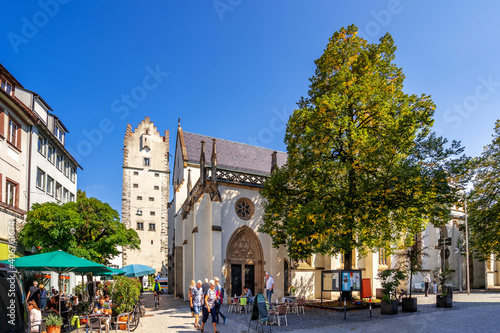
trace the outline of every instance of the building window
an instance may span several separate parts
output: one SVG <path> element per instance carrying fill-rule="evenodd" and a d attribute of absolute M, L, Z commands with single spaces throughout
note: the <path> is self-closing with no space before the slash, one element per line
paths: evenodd
<path fill-rule="evenodd" d="M 149 223 L 149 231 L 155 231 L 155 223 Z"/>
<path fill-rule="evenodd" d="M 235 210 L 238 217 L 243 220 L 248 220 L 252 218 L 254 214 L 255 210 L 254 204 L 253 203 L 250 199 L 246 198 L 242 198 L 238 199 L 235 205 Z"/>
<path fill-rule="evenodd" d="M 61 143 L 64 143 L 64 132 L 57 124 L 55 127 L 55 135 Z"/>
<path fill-rule="evenodd" d="M 53 165 L 55 162 L 55 158 L 56 152 L 54 147 L 50 145 L 48 147 L 48 153 L 47 158 Z"/>
<path fill-rule="evenodd" d="M 137 222 L 137 230 L 144 230 L 144 223 L 142 222 Z"/>
<path fill-rule="evenodd" d="M 75 195 L 72 193 L 70 193 L 69 198 L 70 203 L 71 202 L 75 202 Z"/>
<path fill-rule="evenodd" d="M 8 136 L 7 140 L 13 145 L 20 149 L 20 127 L 16 122 L 11 119 L 9 119 Z"/>
<path fill-rule="evenodd" d="M 155 211 L 150 211 L 150 215 L 153 216 L 155 216 Z"/>
<path fill-rule="evenodd" d="M 159 186 L 154 186 L 154 190 L 159 190 Z"/>
<path fill-rule="evenodd" d="M 150 158 L 144 158 L 144 166 L 150 166 Z"/>
<path fill-rule="evenodd" d="M 154 201 L 154 197 L 149 197 L 149 201 Z"/>
<path fill-rule="evenodd" d="M 70 180 L 73 182 L 75 182 L 76 174 L 76 169 L 75 167 L 71 167 L 70 170 Z"/>
<path fill-rule="evenodd" d="M 69 169 L 70 171 L 69 163 L 66 161 L 64 161 L 64 175 L 69 178 L 70 176 L 70 174 Z"/>
<path fill-rule="evenodd" d="M 19 185 L 16 183 L 7 179 L 6 184 L 6 203 L 9 205 L 17 207 L 18 206 L 19 190 Z"/>
<path fill-rule="evenodd" d="M 62 199 L 63 203 L 67 203 L 69 199 L 69 191 L 65 188 L 63 188 L 63 194 Z"/>
<path fill-rule="evenodd" d="M 57 170 L 58 168 L 61 172 L 62 171 L 63 165 L 63 159 L 62 155 L 58 154 L 56 154 L 56 164 Z"/>
<path fill-rule="evenodd" d="M 151 245 L 153 245 L 153 240 L 151 240 Z"/>
<path fill-rule="evenodd" d="M 62 185 L 57 182 L 56 181 L 55 190 L 55 197 L 57 200 L 61 200 L 62 194 Z"/>
<path fill-rule="evenodd" d="M 37 173 L 36 186 L 42 190 L 46 189 L 45 188 L 45 180 L 46 176 L 45 172 L 38 168 L 37 169 Z"/>
<path fill-rule="evenodd" d="M 159 177 L 159 173 L 155 173 L 154 175 L 155 177 Z"/>
<path fill-rule="evenodd" d="M 134 175 L 139 175 L 139 172 L 138 171 L 134 171 L 133 174 Z"/>
<path fill-rule="evenodd" d="M 388 266 L 387 253 L 386 249 L 382 248 L 380 249 L 379 250 L 379 265 L 386 266 Z"/>
<path fill-rule="evenodd" d="M 47 186 L 46 191 L 48 194 L 53 196 L 54 194 L 54 179 L 52 177 L 48 176 L 47 177 Z"/>
<path fill-rule="evenodd" d="M 2 76 L 0 85 L 2 90 L 6 91 L 9 95 L 12 95 L 13 87 L 11 83 L 4 78 Z"/>
<path fill-rule="evenodd" d="M 138 184 L 133 184 L 133 188 L 138 188 Z"/>
<path fill-rule="evenodd" d="M 142 200 L 142 196 L 137 196 L 137 200 Z"/>
<path fill-rule="evenodd" d="M 38 139 L 38 144 L 37 148 L 38 152 L 42 154 L 44 156 L 46 156 L 46 151 L 47 139 L 41 136 L 39 136 Z"/>

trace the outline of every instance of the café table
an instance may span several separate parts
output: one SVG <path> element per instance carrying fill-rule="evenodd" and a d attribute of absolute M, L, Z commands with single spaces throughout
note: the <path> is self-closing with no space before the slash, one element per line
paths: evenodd
<path fill-rule="evenodd" d="M 102 319 L 107 318 L 106 332 L 109 332 L 109 330 L 111 323 L 111 314 L 86 314 L 78 317 L 78 320 L 84 319 L 87 320 L 87 324 L 85 325 L 84 329 L 86 329 L 86 332 L 93 332 L 93 326 L 91 322 L 92 318 L 93 319 L 99 318 L 99 332 L 101 333 L 102 331 Z M 79 332 L 80 327 L 78 327 L 76 332 Z"/>

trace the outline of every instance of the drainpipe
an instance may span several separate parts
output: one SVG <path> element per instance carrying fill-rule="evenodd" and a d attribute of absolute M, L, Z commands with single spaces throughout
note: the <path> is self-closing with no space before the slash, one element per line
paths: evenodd
<path fill-rule="evenodd" d="M 31 182 L 31 166 L 32 146 L 32 137 L 33 125 L 30 125 L 28 153 L 28 170 L 27 189 L 28 187 L 27 196 L 27 207 L 26 212 L 30 210 L 30 206 Z"/>

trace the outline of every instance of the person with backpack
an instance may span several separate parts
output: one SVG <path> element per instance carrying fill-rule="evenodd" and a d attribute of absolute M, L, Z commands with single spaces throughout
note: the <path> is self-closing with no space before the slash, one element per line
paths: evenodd
<path fill-rule="evenodd" d="M 223 300 L 225 293 L 224 289 L 219 283 L 219 279 L 218 277 L 214 277 L 215 286 L 215 290 L 216 292 L 218 297 L 216 303 L 215 302 L 216 319 L 217 325 L 219 322 L 219 317 L 220 315 L 223 319 L 223 323 L 225 324 L 227 319 L 225 315 L 222 312 L 222 306 Z"/>

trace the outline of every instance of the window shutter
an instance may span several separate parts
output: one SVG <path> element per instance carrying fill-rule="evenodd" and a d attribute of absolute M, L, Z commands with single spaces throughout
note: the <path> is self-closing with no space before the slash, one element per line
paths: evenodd
<path fill-rule="evenodd" d="M 2 174 L 0 174 L 0 203 L 2 200 L 2 189 L 3 191 L 2 182 Z"/>
<path fill-rule="evenodd" d="M 22 140 L 22 125 L 18 125 L 18 127 L 16 135 L 17 140 L 16 145 L 19 150 L 21 150 L 22 144 L 21 146 Z"/>
<path fill-rule="evenodd" d="M 5 112 L 2 110 L 0 110 L 0 136 L 6 137 L 5 136 Z"/>

